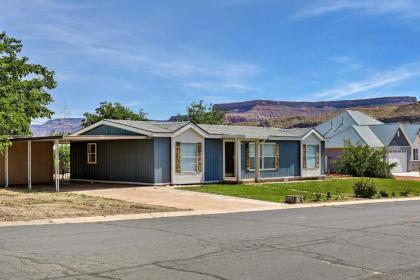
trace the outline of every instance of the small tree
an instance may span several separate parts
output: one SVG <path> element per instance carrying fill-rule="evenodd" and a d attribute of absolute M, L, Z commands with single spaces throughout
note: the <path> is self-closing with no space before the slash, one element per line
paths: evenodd
<path fill-rule="evenodd" d="M 95 109 L 95 113 L 94 114 L 86 112 L 82 121 L 82 127 L 86 127 L 93 124 L 98 122 L 104 119 L 136 120 L 147 120 L 147 113 L 144 112 L 143 109 L 140 109 L 139 113 L 136 113 L 127 107 L 124 106 L 120 103 L 105 102 L 101 102 L 99 107 Z"/>
<path fill-rule="evenodd" d="M 192 121 L 199 124 L 223 124 L 225 115 L 223 112 L 219 111 L 214 108 L 213 104 L 205 105 L 203 100 L 200 100 L 198 103 L 194 102 L 190 104 L 187 108 L 187 115 L 182 115 L 178 114 L 177 119 L 179 121 Z"/>
<path fill-rule="evenodd" d="M 343 153 L 339 157 L 336 163 L 337 165 L 337 172 L 343 174 L 359 177 L 393 178 L 391 171 L 396 165 L 396 163 L 391 163 L 386 162 L 387 149 L 382 147 L 380 148 L 375 148 L 359 143 L 354 145 L 349 141 L 345 141 L 345 145 Z"/>
<path fill-rule="evenodd" d="M 41 65 L 28 63 L 28 57 L 18 57 L 23 46 L 20 40 L 7 36 L 4 31 L 0 35 L 0 155 L 4 152 L 5 148 L 9 145 L 9 135 L 31 135 L 30 124 L 33 118 L 50 118 L 53 112 L 46 107 L 54 100 L 48 91 L 56 87 L 56 83 L 54 79 L 54 72 L 50 71 L 45 67 Z"/>

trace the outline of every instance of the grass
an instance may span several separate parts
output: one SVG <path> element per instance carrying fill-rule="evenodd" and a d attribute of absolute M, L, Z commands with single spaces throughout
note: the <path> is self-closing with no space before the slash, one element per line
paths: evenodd
<path fill-rule="evenodd" d="M 224 184 L 206 185 L 190 187 L 182 187 L 179 189 L 201 192 L 261 200 L 275 202 L 284 202 L 286 195 L 303 195 L 306 202 L 327 201 L 327 193 L 329 192 L 331 197 L 330 201 L 339 200 L 346 200 L 355 199 L 353 192 L 353 184 L 359 179 L 352 178 L 350 179 L 338 179 L 319 181 L 304 181 L 289 183 L 243 184 L 236 185 L 232 184 Z M 386 191 L 390 197 L 415 196 L 419 196 L 420 192 L 420 182 L 407 180 L 381 179 L 374 179 L 378 192 L 382 190 Z"/>
<path fill-rule="evenodd" d="M 145 205 L 144 204 L 128 202 L 120 200 L 96 197 L 81 194 L 67 193 L 62 192 L 60 193 L 44 191 L 30 191 L 19 189 L 7 188 L 9 189 L 0 189 L 0 221 L 19 221 L 71 217 L 100 216 L 123 214 L 129 214 L 174 211 L 179 209 L 166 207 Z"/>

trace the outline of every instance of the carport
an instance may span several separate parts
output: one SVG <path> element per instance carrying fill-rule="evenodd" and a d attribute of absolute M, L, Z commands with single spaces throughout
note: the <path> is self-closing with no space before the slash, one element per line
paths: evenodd
<path fill-rule="evenodd" d="M 50 136 L 46 137 L 10 137 L 11 145 L 5 150 L 4 155 L 0 155 L 0 185 L 7 187 L 11 185 L 26 185 L 30 191 L 33 184 L 55 184 L 56 192 L 60 189 L 59 166 L 59 143 L 64 140 L 62 136 Z"/>

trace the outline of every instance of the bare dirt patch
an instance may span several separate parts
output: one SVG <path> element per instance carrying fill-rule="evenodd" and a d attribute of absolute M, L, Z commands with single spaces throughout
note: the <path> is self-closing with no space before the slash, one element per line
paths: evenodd
<path fill-rule="evenodd" d="M 180 210 L 175 208 L 149 205 L 113 199 L 70 193 L 60 193 L 45 191 L 29 191 L 18 189 L 9 188 L 7 189 L 0 189 L 0 221 L 22 221 L 42 219 L 75 217 L 102 216 L 126 214 L 133 214 L 159 212 L 175 211 Z"/>

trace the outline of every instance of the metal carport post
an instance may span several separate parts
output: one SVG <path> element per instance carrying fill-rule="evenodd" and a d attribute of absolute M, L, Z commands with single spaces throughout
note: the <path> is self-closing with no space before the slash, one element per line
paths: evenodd
<path fill-rule="evenodd" d="M 60 161 L 59 156 L 59 141 L 57 138 L 54 142 L 54 149 L 53 147 L 54 153 L 54 164 L 55 180 L 55 184 L 56 192 L 58 192 L 60 191 L 60 187 L 59 168 Z"/>

